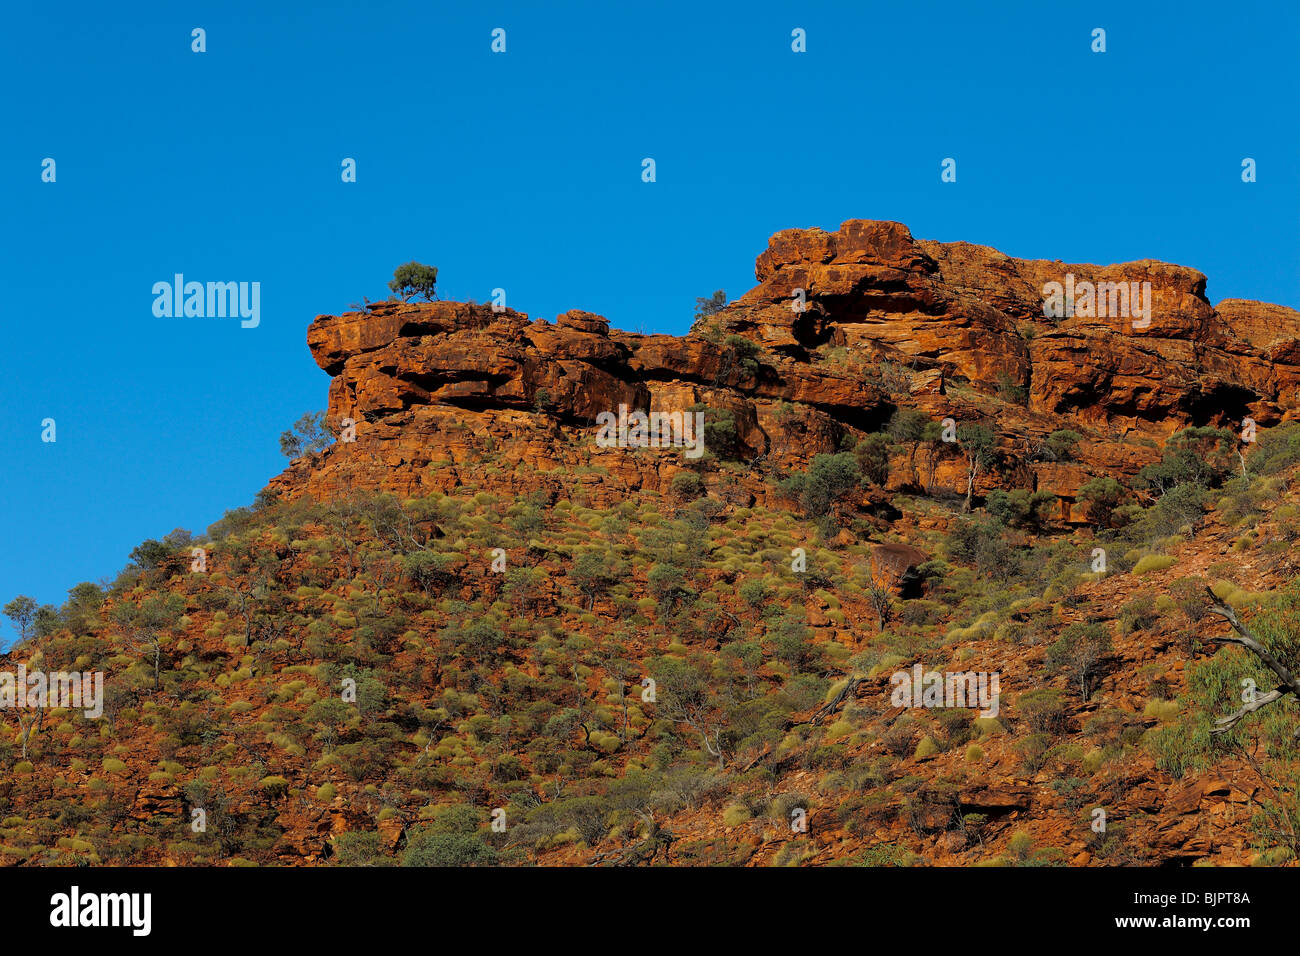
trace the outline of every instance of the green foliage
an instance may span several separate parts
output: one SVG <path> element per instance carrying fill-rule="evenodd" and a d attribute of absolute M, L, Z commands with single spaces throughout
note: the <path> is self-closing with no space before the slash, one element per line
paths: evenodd
<path fill-rule="evenodd" d="M 1300 673 L 1300 583 L 1295 582 L 1271 597 L 1267 603 L 1250 621 L 1251 627 L 1271 654 L 1293 673 Z"/>
<path fill-rule="evenodd" d="M 346 831 L 335 836 L 332 841 L 336 862 L 343 866 L 364 866 L 389 865 L 389 861 L 382 853 L 380 833 L 371 831 Z"/>
<path fill-rule="evenodd" d="M 836 454 L 819 454 L 814 457 L 807 472 L 792 475 L 782 483 L 782 492 L 797 498 L 806 515 L 816 518 L 828 515 L 834 506 L 854 490 L 861 486 L 862 472 L 857 458 L 850 451 Z"/>
<path fill-rule="evenodd" d="M 1204 516 L 1207 491 L 1194 483 L 1186 483 L 1172 487 L 1159 497 L 1155 504 L 1135 514 L 1128 515 L 1130 522 L 1123 532 L 1123 536 L 1130 541 L 1154 541 L 1177 534 L 1194 533 Z"/>
<path fill-rule="evenodd" d="M 944 542 L 949 560 L 973 565 L 978 577 L 1004 583 L 1010 581 L 1021 573 L 1024 555 L 1008 541 L 1002 523 L 991 517 L 966 517 L 954 521 Z"/>
<path fill-rule="evenodd" d="M 914 445 L 922 440 L 925 432 L 926 426 L 932 423 L 931 418 L 919 409 L 898 408 L 892 415 L 886 427 L 886 432 L 896 443 Z"/>
<path fill-rule="evenodd" d="M 724 369 L 733 367 L 740 369 L 743 374 L 747 376 L 756 374 L 759 368 L 757 358 L 761 353 L 759 346 L 753 342 L 741 336 L 733 334 L 725 337 L 723 341 L 724 353 Z"/>
<path fill-rule="evenodd" d="M 1059 734 L 1064 730 L 1066 718 L 1066 709 L 1059 692 L 1051 688 L 1042 687 L 1020 695 L 1016 701 L 1016 711 L 1034 733 Z"/>
<path fill-rule="evenodd" d="M 1077 683 L 1082 700 L 1088 700 L 1096 679 L 1102 672 L 1103 666 L 1112 649 L 1111 636 L 1102 624 L 1078 622 L 1065 628 L 1056 642 L 1049 647 L 1045 659 L 1050 668 L 1063 670 Z"/>
<path fill-rule="evenodd" d="M 1009 403 L 1019 405 L 1027 405 L 1029 396 L 1028 388 L 1017 382 L 1007 372 L 999 372 L 997 376 L 997 391 L 1000 398 Z"/>
<path fill-rule="evenodd" d="M 1092 479 L 1078 490 L 1078 499 L 1085 504 L 1088 519 L 1100 530 L 1112 526 L 1116 509 L 1123 503 L 1125 492 L 1123 486 L 1114 478 L 1106 476 Z"/>
<path fill-rule="evenodd" d="M 130 566 L 142 572 L 148 572 L 161 569 L 170 564 L 174 568 L 181 564 L 188 565 L 190 560 L 189 550 L 193 544 L 193 539 L 189 531 L 179 528 L 172 531 L 161 540 L 147 539 L 132 550 L 129 556 Z"/>
<path fill-rule="evenodd" d="M 976 482 L 980 473 L 995 462 L 998 456 L 996 434 L 987 426 L 976 423 L 962 423 L 957 426 L 956 434 L 958 447 L 967 462 L 967 489 L 964 510 L 970 511 Z"/>
<path fill-rule="evenodd" d="M 1155 599 L 1150 593 L 1142 592 L 1137 595 L 1121 609 L 1119 616 L 1119 627 L 1122 634 L 1130 633 L 1148 628 L 1160 617 L 1155 605 Z"/>
<path fill-rule="evenodd" d="M 804 620 L 801 610 L 792 609 L 786 611 L 769 625 L 767 635 L 772 644 L 774 658 L 783 662 L 795 673 L 805 672 L 814 668 L 821 659 L 821 652 L 811 642 L 811 632 Z"/>
<path fill-rule="evenodd" d="M 957 442 L 963 453 L 969 460 L 983 464 L 991 463 L 996 453 L 996 434 L 986 425 L 975 423 L 962 423 L 957 426 Z"/>
<path fill-rule="evenodd" d="M 647 576 L 648 591 L 660 604 L 661 609 L 666 613 L 670 612 L 682 601 L 694 597 L 694 592 L 686 585 L 686 575 L 682 568 L 671 564 L 659 563 L 652 566 Z"/>
<path fill-rule="evenodd" d="M 1176 432 L 1167 440 L 1161 461 L 1144 467 L 1138 472 L 1137 481 L 1139 485 L 1163 494 L 1180 485 L 1192 485 L 1201 489 L 1216 487 L 1232 472 L 1237 461 L 1237 436 L 1231 430 L 1208 427 L 1190 427 Z"/>
<path fill-rule="evenodd" d="M 81 582 L 68 591 L 68 598 L 60 610 L 59 614 L 63 625 L 67 627 L 75 634 L 87 634 L 100 624 L 100 613 L 106 597 L 104 590 L 96 584 L 89 582 Z"/>
<path fill-rule="evenodd" d="M 713 408 L 704 403 L 695 403 L 686 410 L 690 413 L 704 413 L 704 443 L 707 457 L 711 455 L 719 459 L 734 459 L 740 457 L 743 450 L 733 412 L 724 408 Z"/>
<path fill-rule="evenodd" d="M 1061 462 L 1073 460 L 1077 444 L 1084 438 L 1081 434 L 1070 429 L 1057 429 L 1050 433 L 1045 440 L 1042 447 L 1042 453 L 1048 460 Z"/>
<path fill-rule="evenodd" d="M 279 438 L 281 452 L 291 460 L 307 455 L 316 454 L 328 447 L 334 441 L 334 436 L 326 422 L 326 413 L 322 411 L 306 413 L 295 422 L 291 429 L 284 431 Z"/>
<path fill-rule="evenodd" d="M 890 454 L 891 442 L 889 436 L 883 433 L 868 434 L 856 443 L 852 450 L 864 479 L 879 487 L 884 487 L 888 480 L 890 468 Z"/>
<path fill-rule="evenodd" d="M 766 582 L 761 579 L 745 581 L 739 589 L 739 595 L 746 604 L 754 608 L 760 608 L 767 604 L 771 596 L 771 591 Z"/>
<path fill-rule="evenodd" d="M 891 440 L 907 449 L 908 459 L 909 484 L 919 490 L 930 482 L 923 482 L 917 460 L 918 454 L 923 447 L 928 448 L 932 479 L 933 464 L 941 449 L 947 449 L 947 445 L 939 443 L 943 427 L 919 409 L 899 408 L 895 410 L 884 430 Z"/>
<path fill-rule="evenodd" d="M 425 830 L 417 833 L 411 840 L 401 862 L 404 867 L 420 867 L 487 866 L 495 865 L 498 861 L 498 853 L 477 835 L 466 833 L 441 833 Z"/>
<path fill-rule="evenodd" d="M 3 606 L 3 614 L 8 618 L 19 635 L 19 643 L 26 640 L 35 621 L 38 610 L 38 606 L 35 600 L 30 597 L 20 595 Z"/>
<path fill-rule="evenodd" d="M 1149 554 L 1140 558 L 1131 570 L 1134 575 L 1140 575 L 1155 571 L 1163 571 L 1177 563 L 1174 557 L 1166 555 Z"/>
<path fill-rule="evenodd" d="M 739 803 L 731 804 L 724 808 L 722 819 L 723 825 L 727 827 L 734 827 L 742 825 L 752 819 L 752 812 L 744 805 Z"/>
<path fill-rule="evenodd" d="M 1213 735 L 1215 719 L 1238 711 L 1251 687 L 1257 693 L 1276 685 L 1277 677 L 1254 654 L 1237 647 L 1222 647 L 1212 657 L 1188 668 L 1186 693 L 1179 703 L 1180 716 L 1150 734 L 1147 741 L 1159 768 L 1176 777 L 1205 769 L 1226 753 L 1243 750 L 1254 755 L 1254 761 L 1269 784 L 1256 794 L 1258 811 L 1250 823 L 1263 847 L 1284 847 L 1293 854 L 1298 848 L 1296 835 L 1300 830 L 1300 803 L 1296 800 L 1300 781 L 1300 746 L 1295 735 L 1298 722 L 1294 700 L 1287 697 L 1252 712 Z M 1300 665 L 1300 585 L 1294 584 L 1275 595 L 1247 624 L 1270 654 L 1294 673 Z M 1183 579 L 1189 605 L 1194 591 L 1191 579 Z M 1204 614 L 1203 606 L 1190 605 L 1192 616 Z"/>
<path fill-rule="evenodd" d="M 703 494 L 705 490 L 705 485 L 699 475 L 692 471 L 682 471 L 675 475 L 670 484 L 670 490 L 675 497 L 681 500 L 688 501 L 693 500 Z"/>
<path fill-rule="evenodd" d="M 1257 475 L 1275 475 L 1300 462 L 1300 423 L 1288 422 L 1282 425 L 1258 433 L 1254 450 L 1248 458 L 1248 468 L 1251 473 Z"/>
<path fill-rule="evenodd" d="M 407 301 L 416 296 L 421 296 L 430 301 L 434 300 L 438 269 L 412 261 L 395 268 L 393 279 L 387 284 L 390 291 Z"/>
<path fill-rule="evenodd" d="M 1027 489 L 1014 489 L 1008 492 L 1001 489 L 994 489 L 986 498 L 986 507 L 989 513 L 1005 525 L 1025 529 L 1039 529 L 1046 519 L 1051 506 L 1057 502 L 1057 496 L 1051 491 L 1031 491 Z"/>
<path fill-rule="evenodd" d="M 595 598 L 600 595 L 606 593 L 618 582 L 621 573 L 619 565 L 613 555 L 608 552 L 589 550 L 579 555 L 575 561 L 569 577 L 582 593 L 589 597 L 589 607 L 594 606 Z"/>
<path fill-rule="evenodd" d="M 453 583 L 457 579 L 451 569 L 452 562 L 448 555 L 430 550 L 418 550 L 400 557 L 400 566 L 407 579 L 427 593 L 440 591 Z"/>
<path fill-rule="evenodd" d="M 42 605 L 37 609 L 31 628 L 32 637 L 41 638 L 49 637 L 65 625 L 58 608 L 52 605 Z"/>
<path fill-rule="evenodd" d="M 915 854 L 903 847 L 893 844 L 880 844 L 868 848 L 861 853 L 856 865 L 866 867 L 912 867 L 916 860 Z"/>
<path fill-rule="evenodd" d="M 268 775 L 259 780 L 258 784 L 264 793 L 271 797 L 280 797 L 284 796 L 288 788 L 288 781 L 285 777 L 278 775 Z"/>
<path fill-rule="evenodd" d="M 694 316 L 696 322 L 714 315 L 724 309 L 727 303 L 725 290 L 718 289 L 709 297 L 697 297 Z"/>

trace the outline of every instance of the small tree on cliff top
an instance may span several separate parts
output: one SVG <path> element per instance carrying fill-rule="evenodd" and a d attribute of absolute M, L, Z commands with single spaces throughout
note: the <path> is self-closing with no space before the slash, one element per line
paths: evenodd
<path fill-rule="evenodd" d="M 430 302 L 434 299 L 438 268 L 411 261 L 396 268 L 393 279 L 388 283 L 389 290 L 406 301 L 416 296 L 422 296 Z"/>
<path fill-rule="evenodd" d="M 35 600 L 25 595 L 20 595 L 5 605 L 3 609 L 4 615 L 9 618 L 19 635 L 19 643 L 26 641 L 38 613 L 38 606 Z"/>

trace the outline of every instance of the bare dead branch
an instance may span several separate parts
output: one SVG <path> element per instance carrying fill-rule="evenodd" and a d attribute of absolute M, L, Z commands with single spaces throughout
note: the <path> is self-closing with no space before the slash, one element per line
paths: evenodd
<path fill-rule="evenodd" d="M 1240 619 L 1235 611 L 1226 601 L 1221 601 L 1208 586 L 1206 592 L 1210 598 L 1209 611 L 1225 619 L 1236 633 L 1207 639 L 1209 642 L 1239 646 L 1249 650 L 1279 678 L 1280 683 L 1277 688 L 1245 704 L 1240 710 L 1226 717 L 1217 719 L 1215 728 L 1210 731 L 1212 735 L 1226 734 L 1246 715 L 1290 694 L 1300 698 L 1300 684 L 1290 670 L 1269 651 L 1258 638 Z"/>
<path fill-rule="evenodd" d="M 1215 720 L 1216 728 L 1211 731 L 1212 734 L 1225 734 L 1245 716 L 1261 708 L 1285 695 L 1289 691 L 1285 689 L 1276 689 L 1266 694 L 1257 697 L 1232 714 Z"/>

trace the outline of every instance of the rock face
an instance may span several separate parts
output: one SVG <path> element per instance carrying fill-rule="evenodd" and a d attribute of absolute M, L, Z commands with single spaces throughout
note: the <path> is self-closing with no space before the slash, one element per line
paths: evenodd
<path fill-rule="evenodd" d="M 1159 444 L 1176 428 L 1194 424 L 1238 425 L 1246 416 L 1265 426 L 1296 416 L 1300 401 L 1300 313 L 1286 307 L 1231 299 L 1214 308 L 1205 296 L 1206 277 L 1193 269 L 1147 260 L 1106 267 L 1011 258 L 985 246 L 917 240 L 899 223 L 850 219 L 835 232 L 798 228 L 777 233 L 756 261 L 757 286 L 682 337 L 621 333 L 602 316 L 574 310 L 551 322 L 462 302 L 380 303 L 365 311 L 316 318 L 307 342 L 330 382 L 328 418 L 335 428 L 355 422 L 355 442 L 339 442 L 317 459 L 297 461 L 271 485 L 281 495 L 332 495 L 351 487 L 385 488 L 399 494 L 457 486 L 464 468 L 488 449 L 511 467 L 487 478 L 500 492 L 557 491 L 577 479 L 599 504 L 640 488 L 663 490 L 686 463 L 679 454 L 596 446 L 595 437 L 602 412 L 682 412 L 698 404 L 730 413 L 736 430 L 732 456 L 784 472 L 882 426 L 898 407 L 917 407 L 936 420 L 979 421 L 994 427 L 1004 456 L 976 485 L 1049 489 L 1061 496 L 1063 517 L 1071 518 L 1074 492 L 1096 474 L 1131 474 L 1158 457 Z M 1062 427 L 1085 436 L 1073 461 L 1052 460 L 1040 453 L 1042 437 Z M 940 456 L 927 481 L 960 491 L 965 469 L 955 455 Z M 1074 294 L 1056 318 L 1044 315 L 1052 282 Z M 915 481 L 909 461 L 898 459 L 890 486 Z"/>

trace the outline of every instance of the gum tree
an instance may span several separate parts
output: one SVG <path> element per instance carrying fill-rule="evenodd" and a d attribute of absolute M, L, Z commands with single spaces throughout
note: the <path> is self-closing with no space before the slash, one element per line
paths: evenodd
<path fill-rule="evenodd" d="M 412 261 L 399 266 L 395 271 L 393 278 L 388 284 L 390 291 L 401 297 L 403 301 L 408 301 L 417 296 L 423 297 L 426 301 L 434 301 L 438 268 Z"/>
<path fill-rule="evenodd" d="M 176 594 L 150 596 L 139 605 L 126 602 L 117 605 L 112 612 L 112 620 L 123 632 L 128 642 L 144 651 L 152 661 L 154 693 L 159 691 L 162 650 L 168 645 L 184 611 L 184 600 Z"/>
<path fill-rule="evenodd" d="M 962 512 L 970 512 L 972 503 L 975 485 L 981 471 L 993 463 L 996 457 L 996 437 L 992 430 L 983 425 L 963 425 L 958 426 L 957 433 L 958 445 L 967 464 L 967 490 Z"/>
<path fill-rule="evenodd" d="M 326 413 L 322 411 L 306 413 L 295 422 L 292 428 L 283 432 L 279 438 L 281 452 L 292 460 L 308 454 L 314 454 L 322 451 L 332 443 L 334 437 L 326 423 Z"/>
<path fill-rule="evenodd" d="M 6 604 L 3 609 L 3 613 L 11 622 L 19 634 L 19 643 L 24 642 L 28 637 L 39 607 L 35 600 L 28 596 L 20 595 Z"/>

